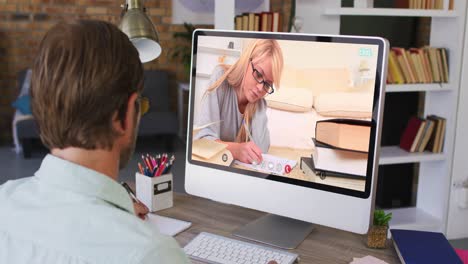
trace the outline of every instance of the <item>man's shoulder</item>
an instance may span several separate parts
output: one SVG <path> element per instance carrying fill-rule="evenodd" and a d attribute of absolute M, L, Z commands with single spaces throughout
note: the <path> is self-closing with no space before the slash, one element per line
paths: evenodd
<path fill-rule="evenodd" d="M 25 216 L 15 221 L 10 216 L 0 222 L 4 222 L 6 230 L 15 241 L 23 241 L 42 246 L 39 248 L 48 248 L 56 250 L 70 256 L 79 256 L 92 262 L 101 263 L 147 263 L 142 261 L 150 256 L 160 256 L 164 259 L 167 255 L 178 257 L 183 253 L 173 238 L 162 235 L 154 227 L 128 212 L 111 205 L 104 201 L 85 198 L 84 202 L 56 203 L 51 205 L 43 204 L 42 213 L 38 213 L 37 207 L 32 206 L 30 212 L 20 210 L 12 215 L 19 214 Z M 54 219 L 53 225 L 46 219 Z M 99 251 L 95 251 L 95 245 L 99 245 Z M 36 236 L 29 236 L 32 232 Z"/>
<path fill-rule="evenodd" d="M 34 181 L 34 177 L 27 177 L 23 178 L 14 180 L 10 180 L 1 185 L 0 186 L 0 197 L 3 197 L 4 199 L 14 194 L 18 189 L 19 188 L 23 188 L 31 185 Z"/>

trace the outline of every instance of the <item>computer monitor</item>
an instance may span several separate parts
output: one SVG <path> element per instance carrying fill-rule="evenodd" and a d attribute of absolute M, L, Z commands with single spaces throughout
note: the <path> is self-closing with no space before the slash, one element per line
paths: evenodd
<path fill-rule="evenodd" d="M 188 193 L 224 203 L 237 205 L 270 213 L 269 220 L 262 219 L 238 232 L 243 236 L 262 230 L 252 238 L 283 247 L 295 247 L 280 241 L 291 236 L 293 226 L 301 226 L 303 236 L 310 232 L 309 222 L 362 234 L 367 232 L 373 203 L 373 195 L 377 174 L 383 106 L 384 102 L 388 45 L 386 39 L 371 37 L 205 30 L 196 30 L 193 34 L 185 186 Z M 304 238 L 299 236 L 296 245 Z M 282 229 L 287 234 L 277 234 Z"/>

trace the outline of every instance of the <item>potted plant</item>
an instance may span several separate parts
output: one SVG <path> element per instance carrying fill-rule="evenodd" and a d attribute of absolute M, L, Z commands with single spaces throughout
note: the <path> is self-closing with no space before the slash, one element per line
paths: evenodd
<path fill-rule="evenodd" d="M 178 60 L 184 65 L 185 79 L 188 80 L 190 76 L 191 51 L 192 35 L 196 28 L 190 23 L 184 23 L 184 27 L 185 31 L 183 32 L 174 32 L 174 38 L 183 40 L 183 42 L 175 48 L 171 56 L 172 59 Z"/>
<path fill-rule="evenodd" d="M 385 214 L 384 210 L 374 210 L 373 224 L 368 233 L 367 242 L 367 246 L 371 248 L 385 248 L 386 246 L 388 228 L 388 224 L 392 217 L 392 213 Z"/>

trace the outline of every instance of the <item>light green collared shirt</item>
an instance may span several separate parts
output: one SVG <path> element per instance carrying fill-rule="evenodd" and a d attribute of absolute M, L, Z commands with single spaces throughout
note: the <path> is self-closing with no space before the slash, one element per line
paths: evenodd
<path fill-rule="evenodd" d="M 47 154 L 35 176 L 8 182 L 0 186 L 0 263 L 52 263 L 88 263 L 189 263 L 187 257 L 174 239 L 158 233 L 135 215 L 131 199 L 122 186 L 107 176 L 51 155 Z"/>

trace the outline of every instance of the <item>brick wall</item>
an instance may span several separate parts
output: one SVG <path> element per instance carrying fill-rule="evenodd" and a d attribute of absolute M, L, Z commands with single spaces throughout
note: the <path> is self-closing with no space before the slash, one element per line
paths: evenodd
<path fill-rule="evenodd" d="M 120 5 L 125 1 L 109 0 L 0 0 L 0 144 L 11 141 L 11 122 L 14 111 L 11 105 L 19 92 L 17 88 L 16 79 L 17 72 L 26 68 L 30 67 L 41 39 L 47 30 L 60 21 L 71 19 L 96 19 L 108 21 L 114 24 L 118 23 L 121 10 Z M 171 25 L 172 7 L 171 0 L 146 0 L 145 4 L 151 19 L 156 26 L 160 39 L 160 43 L 163 48 L 161 56 L 155 61 L 145 64 L 145 69 L 162 69 L 170 71 L 171 101 L 172 110 L 176 111 L 176 89 L 177 81 L 184 79 L 183 65 L 170 59 L 171 52 L 180 40 L 173 40 L 173 33 L 183 31 L 183 25 Z M 272 11 L 289 12 L 288 5 L 279 0 L 270 0 Z M 197 26 L 207 28 L 212 28 L 212 26 Z M 283 19 L 284 24 L 287 24 L 287 19 Z"/>

